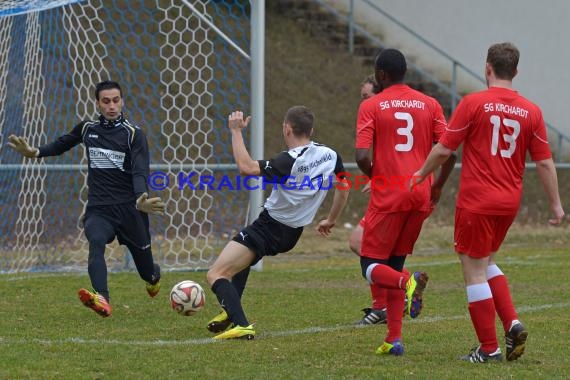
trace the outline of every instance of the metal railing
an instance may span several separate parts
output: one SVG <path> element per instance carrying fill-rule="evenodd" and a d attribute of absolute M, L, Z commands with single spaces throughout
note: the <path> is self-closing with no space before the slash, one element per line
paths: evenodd
<path fill-rule="evenodd" d="M 437 86 L 437 88 L 450 96 L 451 100 L 451 112 L 453 112 L 458 102 L 461 100 L 462 96 L 458 91 L 458 73 L 460 70 L 476 81 L 486 86 L 486 82 L 484 78 L 469 68 L 446 52 L 376 5 L 369 0 L 359 0 L 364 4 L 368 5 L 371 9 L 380 14 L 393 23 L 422 44 L 430 49 L 451 64 L 451 79 L 449 84 L 446 83 L 420 67 L 413 62 L 408 62 L 409 66 L 423 77 Z M 355 32 L 357 32 L 371 42 L 381 48 L 385 48 L 386 44 L 378 38 L 356 23 L 354 15 L 355 0 L 349 0 L 349 4 L 348 15 L 344 15 L 324 0 L 313 0 L 333 14 L 339 19 L 348 23 L 348 45 L 350 54 L 354 54 L 354 46 Z M 557 137 L 557 153 L 556 162 L 561 162 L 563 157 L 564 143 L 570 143 L 570 137 L 554 126 L 550 123 L 546 123 L 549 132 Z"/>
<path fill-rule="evenodd" d="M 367 31 L 367 30 L 354 22 L 352 14 L 344 15 L 335 8 L 328 4 L 323 0 L 314 0 L 319 4 L 337 17 L 337 18 L 347 22 L 349 26 L 349 49 L 354 50 L 354 33 L 355 31 L 362 35 L 372 43 L 381 48 L 386 48 L 386 44 L 376 36 Z M 451 88 L 438 78 L 417 65 L 413 62 L 408 62 L 408 66 L 425 78 L 430 82 L 434 83 L 440 90 L 448 94 L 452 99 L 457 97 L 457 102 L 462 98 L 456 91 L 454 92 Z M 350 0 L 351 4 L 355 0 Z"/>

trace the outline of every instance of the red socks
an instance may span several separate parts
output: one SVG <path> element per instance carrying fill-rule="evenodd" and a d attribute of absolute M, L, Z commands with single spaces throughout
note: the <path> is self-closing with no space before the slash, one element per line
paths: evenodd
<path fill-rule="evenodd" d="M 496 335 L 495 318 L 495 308 L 491 289 L 487 283 L 469 285 L 466 287 L 467 293 L 469 313 L 479 341 L 481 345 L 481 350 L 486 353 L 493 353 L 498 347 L 498 343 Z"/>
<path fill-rule="evenodd" d="M 373 283 L 381 287 L 391 289 L 405 289 L 406 282 L 409 278 L 409 274 L 399 272 L 392 268 L 387 265 L 381 264 L 375 264 L 369 274 L 369 280 L 372 280 Z"/>
<path fill-rule="evenodd" d="M 487 267 L 487 280 L 492 293 L 492 295 L 496 311 L 503 325 L 505 332 L 508 332 L 511 326 L 512 321 L 519 319 L 513 304 L 506 276 L 502 272 L 497 265 L 494 264 Z"/>
<path fill-rule="evenodd" d="M 387 326 L 388 328 L 385 341 L 391 343 L 398 339 L 401 339 L 402 335 L 402 325 L 404 305 L 404 291 L 399 289 L 386 289 L 387 293 Z"/>
<path fill-rule="evenodd" d="M 372 309 L 379 310 L 386 308 L 387 302 L 387 289 L 379 286 L 375 284 L 370 284 L 370 288 L 372 297 Z"/>
<path fill-rule="evenodd" d="M 387 307 L 388 300 L 387 299 L 388 295 L 387 294 L 387 289 L 379 286 L 380 285 L 371 284 L 370 286 L 372 298 L 372 308 L 376 310 L 381 310 Z M 406 268 L 403 268 L 402 273 L 407 278 L 409 277 L 409 273 Z"/>
<path fill-rule="evenodd" d="M 384 298 L 384 304 L 387 308 L 387 325 L 388 329 L 385 341 L 390 343 L 401 339 L 402 335 L 402 325 L 404 305 L 405 285 L 410 276 L 408 271 L 404 268 L 403 272 L 399 272 L 388 266 L 381 264 L 377 264 L 372 269 L 368 275 L 368 279 L 372 281 L 371 289 L 374 299 L 373 308 L 378 309 L 382 308 L 380 301 Z"/>

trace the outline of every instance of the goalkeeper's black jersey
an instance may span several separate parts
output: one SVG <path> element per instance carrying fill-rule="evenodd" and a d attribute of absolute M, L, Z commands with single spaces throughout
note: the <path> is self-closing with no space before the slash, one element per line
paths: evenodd
<path fill-rule="evenodd" d="M 121 115 L 116 121 L 108 121 L 101 116 L 97 121 L 84 121 L 78 124 L 68 133 L 61 136 L 53 142 L 39 147 L 39 157 L 60 155 L 82 142 L 85 146 L 88 158 L 88 205 L 105 205 L 135 202 L 137 197 L 144 192 L 148 192 L 147 183 L 149 172 L 149 155 L 147 141 L 143 131 L 138 127 L 133 125 Z"/>

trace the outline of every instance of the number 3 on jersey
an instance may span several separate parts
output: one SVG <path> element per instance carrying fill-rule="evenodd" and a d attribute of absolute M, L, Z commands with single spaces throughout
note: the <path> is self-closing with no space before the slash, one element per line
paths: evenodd
<path fill-rule="evenodd" d="M 397 134 L 406 137 L 406 143 L 400 143 L 395 145 L 395 150 L 401 152 L 407 152 L 411 151 L 414 143 L 414 138 L 411 132 L 413 128 L 414 124 L 413 119 L 411 114 L 406 112 L 395 112 L 394 115 L 395 119 L 402 120 L 406 122 L 406 126 L 398 128 L 396 131 Z"/>
<path fill-rule="evenodd" d="M 508 146 L 508 149 L 501 149 L 500 152 L 501 157 L 510 158 L 514 152 L 516 148 L 516 140 L 520 132 L 520 123 L 516 120 L 505 118 L 502 122 L 504 126 L 512 128 L 512 134 L 502 134 L 502 138 Z M 499 140 L 499 135 L 501 124 L 501 119 L 498 115 L 493 115 L 489 118 L 493 128 L 491 146 L 491 153 L 494 157 L 497 155 Z"/>

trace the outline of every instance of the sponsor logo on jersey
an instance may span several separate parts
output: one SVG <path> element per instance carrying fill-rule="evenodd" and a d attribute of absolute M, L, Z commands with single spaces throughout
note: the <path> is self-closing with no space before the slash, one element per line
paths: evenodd
<path fill-rule="evenodd" d="M 91 147 L 89 147 L 89 155 L 90 167 L 98 169 L 118 169 L 124 172 L 123 166 L 126 154 L 123 152 L 119 152 L 107 149 Z"/>
<path fill-rule="evenodd" d="M 302 173 L 307 173 L 312 169 L 316 168 L 322 164 L 327 162 L 333 159 L 332 155 L 330 153 L 326 153 L 326 154 L 315 160 L 305 165 L 301 165 L 297 168 L 297 172 Z"/>

